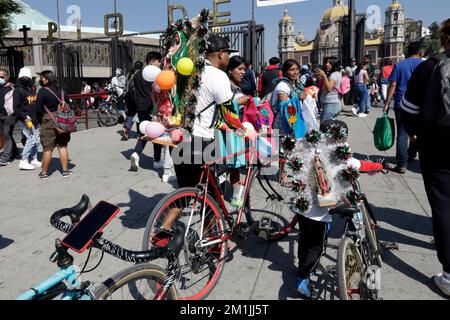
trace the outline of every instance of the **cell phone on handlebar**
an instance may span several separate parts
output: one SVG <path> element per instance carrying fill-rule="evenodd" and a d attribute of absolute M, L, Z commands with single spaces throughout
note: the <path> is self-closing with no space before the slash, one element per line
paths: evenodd
<path fill-rule="evenodd" d="M 96 235 L 104 229 L 120 210 L 121 209 L 117 206 L 104 201 L 100 201 L 72 230 L 62 241 L 65 246 L 79 253 L 83 253 L 92 243 Z"/>

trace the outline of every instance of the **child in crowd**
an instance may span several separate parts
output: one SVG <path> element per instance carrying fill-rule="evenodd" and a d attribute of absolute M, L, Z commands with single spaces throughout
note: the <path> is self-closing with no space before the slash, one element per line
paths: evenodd
<path fill-rule="evenodd" d="M 317 294 L 313 289 L 310 281 L 310 277 L 319 263 L 320 259 L 325 252 L 325 248 L 332 218 L 328 211 L 331 208 L 320 208 L 317 206 L 313 206 L 306 216 L 300 215 L 298 221 L 300 234 L 299 234 L 298 257 L 299 261 L 296 286 L 297 290 L 302 297 L 309 299 L 317 299 Z M 364 161 L 352 158 L 348 160 L 348 165 L 355 167 L 362 173 L 369 173 L 382 172 L 384 169 L 384 159 L 380 159 L 375 162 Z M 328 131 L 333 127 L 344 128 L 348 134 L 348 127 L 344 122 L 336 120 L 329 120 L 322 123 L 320 129 L 324 133 Z"/>

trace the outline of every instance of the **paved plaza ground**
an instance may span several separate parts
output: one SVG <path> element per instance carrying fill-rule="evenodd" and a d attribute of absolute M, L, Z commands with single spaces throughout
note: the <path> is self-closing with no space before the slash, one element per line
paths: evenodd
<path fill-rule="evenodd" d="M 119 133 L 120 125 L 112 128 L 96 128 L 79 132 L 73 135 L 70 147 L 70 162 L 74 175 L 68 179 L 62 179 L 59 162 L 54 158 L 50 180 L 40 181 L 36 172 L 19 172 L 17 161 L 7 168 L 0 168 L 0 299 L 12 299 L 56 271 L 57 267 L 48 260 L 54 249 L 54 239 L 64 235 L 50 226 L 49 219 L 53 211 L 76 204 L 83 193 L 89 195 L 93 204 L 103 200 L 119 205 L 122 210 L 105 230 L 104 237 L 130 249 L 140 250 L 146 222 L 152 209 L 163 196 L 174 189 L 173 185 L 163 184 L 160 177 L 162 172 L 154 172 L 151 145 L 147 148 L 141 164 L 143 168 L 138 173 L 129 171 L 129 160 L 136 140 L 121 142 Z M 386 300 L 416 299 L 421 300 L 444 299 L 434 287 L 431 277 L 441 271 L 433 244 L 431 214 L 420 173 L 419 162 L 410 165 L 410 171 L 403 176 L 393 173 L 361 177 L 362 187 L 373 207 L 380 224 L 378 235 L 382 241 L 395 241 L 398 245 L 398 250 L 383 251 L 382 288 L 381 297 Z M 252 236 L 226 265 L 220 281 L 208 299 L 276 300 L 298 299 L 293 289 L 295 282 L 297 247 L 296 234 L 279 243 L 269 243 Z M 350 145 L 358 157 L 377 155 L 392 158 L 395 154 L 395 149 L 391 149 L 388 153 L 378 152 L 373 145 L 372 132 L 376 118 L 381 115 L 381 109 L 374 109 L 368 118 L 359 119 L 344 111 L 340 118 L 348 123 L 350 131 Z M 336 250 L 343 224 L 337 219 L 333 223 L 332 232 L 326 254 L 322 260 L 315 281 L 323 299 L 337 299 L 335 278 L 325 271 L 327 266 L 335 264 Z M 97 270 L 82 277 L 99 283 L 130 264 L 105 255 L 103 262 Z M 81 264 L 85 262 L 86 254 L 75 256 L 75 262 Z"/>

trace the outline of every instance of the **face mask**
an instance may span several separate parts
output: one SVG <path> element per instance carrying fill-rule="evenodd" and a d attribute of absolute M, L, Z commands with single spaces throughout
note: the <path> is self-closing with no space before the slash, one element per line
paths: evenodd
<path fill-rule="evenodd" d="M 31 79 L 27 78 L 24 78 L 20 79 L 20 81 L 23 85 L 27 86 L 31 85 Z"/>
<path fill-rule="evenodd" d="M 42 80 L 40 81 L 39 82 L 39 83 L 41 87 L 45 87 L 46 86 L 44 82 Z"/>
<path fill-rule="evenodd" d="M 4 86 L 6 84 L 6 80 L 1 78 L 0 79 L 0 86 Z"/>

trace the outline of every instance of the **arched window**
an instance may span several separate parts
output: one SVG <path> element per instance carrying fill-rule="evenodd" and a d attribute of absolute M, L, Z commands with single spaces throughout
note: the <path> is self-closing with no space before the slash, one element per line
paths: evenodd
<path fill-rule="evenodd" d="M 287 31 L 287 26 L 285 24 L 284 29 L 285 34 Z"/>
<path fill-rule="evenodd" d="M 394 27 L 393 30 L 393 35 L 395 38 L 398 34 L 398 27 Z"/>
<path fill-rule="evenodd" d="M 397 11 L 395 14 L 394 12 L 394 21 L 398 21 L 399 15 Z"/>
<path fill-rule="evenodd" d="M 286 38 L 284 38 L 284 46 L 287 47 L 288 45 L 288 39 Z"/>

